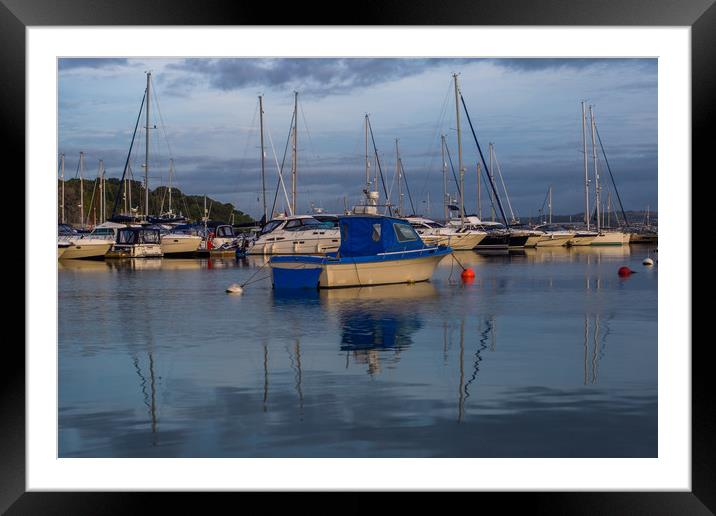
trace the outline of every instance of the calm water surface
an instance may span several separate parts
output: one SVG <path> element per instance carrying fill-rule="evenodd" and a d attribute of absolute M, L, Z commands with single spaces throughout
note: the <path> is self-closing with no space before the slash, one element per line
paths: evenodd
<path fill-rule="evenodd" d="M 440 264 L 430 283 L 327 291 L 296 296 L 278 296 L 266 279 L 247 286 L 242 296 L 225 294 L 227 285 L 268 275 L 263 258 L 236 260 L 164 259 L 122 262 L 59 261 L 59 456 L 71 457 L 656 457 L 657 449 L 657 270 L 640 265 L 649 247 L 533 250 L 507 254 L 458 253 L 460 261 L 473 267 L 477 276 L 473 284 L 461 284 L 459 268 L 449 256 Z M 640 272 L 624 280 L 616 275 L 621 264 Z"/>

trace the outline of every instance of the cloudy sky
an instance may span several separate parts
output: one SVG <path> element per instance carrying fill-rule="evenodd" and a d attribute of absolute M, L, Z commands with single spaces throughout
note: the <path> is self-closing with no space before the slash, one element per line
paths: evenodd
<path fill-rule="evenodd" d="M 349 205 L 357 203 L 364 183 L 364 114 L 369 113 L 385 179 L 390 190 L 395 170 L 395 138 L 398 142 L 416 212 L 441 217 L 442 177 L 440 135 L 445 133 L 448 147 L 457 168 L 457 143 L 452 73 L 459 73 L 460 86 L 483 150 L 492 142 L 514 211 L 523 218 L 536 217 L 552 184 L 554 213 L 576 213 L 583 210 L 582 99 L 594 106 L 595 120 L 626 209 L 657 209 L 657 60 L 651 59 L 183 59 L 60 59 L 59 64 L 59 151 L 66 154 L 66 178 L 75 177 L 80 150 L 85 152 L 85 177 L 94 177 L 101 158 L 110 177 L 121 176 L 146 83 L 145 70 L 152 74 L 150 148 L 150 189 L 167 183 L 170 156 L 175 162 L 174 184 L 186 193 L 212 196 L 258 218 L 262 212 L 261 191 L 258 95 L 264 95 L 267 188 L 270 208 L 278 178 L 276 160 L 282 160 L 291 121 L 294 91 L 299 91 L 298 212 L 308 212 L 312 203 L 329 211 L 342 211 L 345 196 Z M 467 169 L 465 195 L 466 211 L 475 212 L 477 149 L 462 112 L 463 160 Z M 141 129 L 130 160 L 136 179 L 143 177 L 144 133 Z M 608 172 L 600 159 L 601 180 L 607 186 Z M 284 177 L 289 181 L 290 161 L 287 157 Z M 392 203 L 396 203 L 397 187 L 392 187 Z M 488 212 L 487 198 L 483 197 L 483 214 Z M 277 210 L 285 206 L 280 192 Z M 448 189 L 455 195 L 456 187 L 452 181 Z"/>

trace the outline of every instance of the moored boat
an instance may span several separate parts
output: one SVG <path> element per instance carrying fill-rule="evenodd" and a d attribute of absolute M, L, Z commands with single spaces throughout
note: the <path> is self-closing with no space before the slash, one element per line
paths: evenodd
<path fill-rule="evenodd" d="M 270 259 L 273 285 L 275 289 L 292 288 L 328 288 L 407 283 L 415 283 L 429 280 L 439 261 L 453 250 L 448 246 L 431 246 L 424 243 L 411 225 L 405 220 L 384 216 L 354 215 L 339 217 L 341 241 L 338 251 L 324 256 L 275 256 Z"/>
<path fill-rule="evenodd" d="M 159 229 L 144 227 L 127 227 L 119 230 L 117 234 L 117 239 L 105 256 L 108 259 L 131 258 L 146 258 L 163 257 L 161 246 L 161 237 Z"/>
<path fill-rule="evenodd" d="M 591 246 L 595 246 L 614 245 L 619 246 L 629 244 L 629 234 L 619 230 L 607 231 L 609 230 L 602 230 L 590 243 Z"/>

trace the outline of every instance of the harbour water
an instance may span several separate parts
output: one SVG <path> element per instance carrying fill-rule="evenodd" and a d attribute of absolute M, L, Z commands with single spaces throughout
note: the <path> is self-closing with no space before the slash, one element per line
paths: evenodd
<path fill-rule="evenodd" d="M 641 266 L 649 247 L 627 246 L 609 248 L 549 248 L 497 254 L 458 253 L 459 261 L 474 268 L 476 279 L 467 285 L 460 280 L 460 268 L 450 256 L 443 260 L 429 283 L 344 289 L 286 295 L 273 291 L 269 279 L 249 284 L 242 295 L 225 294 L 226 286 L 269 275 L 263 256 L 244 259 L 152 259 L 128 261 L 63 260 L 58 263 L 59 315 L 59 457 L 657 457 L 657 301 L 658 267 Z M 639 272 L 621 279 L 616 270 L 624 264 Z"/>

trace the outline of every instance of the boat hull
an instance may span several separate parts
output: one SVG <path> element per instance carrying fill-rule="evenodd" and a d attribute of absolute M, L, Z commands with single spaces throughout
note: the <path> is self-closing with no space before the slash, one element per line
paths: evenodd
<path fill-rule="evenodd" d="M 439 261 L 453 250 L 449 248 L 434 248 L 415 253 L 415 257 L 405 257 L 410 253 L 388 253 L 376 256 L 336 259 L 330 258 L 298 257 L 294 260 L 271 261 L 274 288 L 339 288 L 422 282 L 430 279 Z"/>
<path fill-rule="evenodd" d="M 574 236 L 574 234 L 547 234 L 540 238 L 537 244 L 537 247 L 561 247 L 566 245 Z"/>
<path fill-rule="evenodd" d="M 533 248 L 537 246 L 537 244 L 541 239 L 543 235 L 529 235 L 527 239 L 524 246 L 529 248 Z"/>
<path fill-rule="evenodd" d="M 440 236 L 437 241 L 436 245 L 442 245 L 451 247 L 454 250 L 472 250 L 488 235 L 485 233 L 478 233 L 458 233 L 446 236 Z"/>
<path fill-rule="evenodd" d="M 509 245 L 510 236 L 507 234 L 492 234 L 488 233 L 476 247 L 475 250 L 485 250 L 504 249 L 508 249 Z"/>
<path fill-rule="evenodd" d="M 593 242 L 597 235 L 576 235 L 568 241 L 568 246 L 589 246 Z"/>
<path fill-rule="evenodd" d="M 276 240 L 258 240 L 247 250 L 246 254 L 253 255 L 323 255 L 338 251 L 340 244 L 340 236 L 322 238 L 303 238 Z"/>
<path fill-rule="evenodd" d="M 61 254 L 60 259 L 88 259 L 93 258 L 98 259 L 105 256 L 112 246 L 112 243 L 106 242 L 87 242 L 75 241 Z"/>
<path fill-rule="evenodd" d="M 160 244 L 138 244 L 136 245 L 116 245 L 104 256 L 108 259 L 137 258 L 160 258 L 163 256 L 162 249 Z"/>
<path fill-rule="evenodd" d="M 590 246 L 599 246 L 612 245 L 619 246 L 623 245 L 628 244 L 629 240 L 629 235 L 618 231 L 609 231 L 601 233 L 592 240 Z"/>
<path fill-rule="evenodd" d="M 164 255 L 183 255 L 195 253 L 199 248 L 201 241 L 201 237 L 192 235 L 182 236 L 164 235 L 161 239 L 161 250 Z"/>

